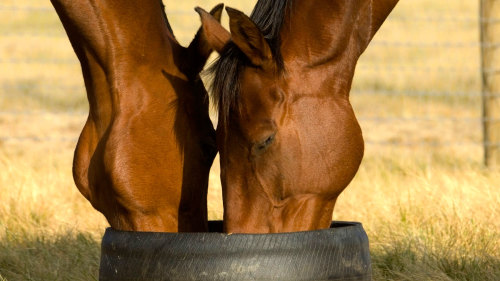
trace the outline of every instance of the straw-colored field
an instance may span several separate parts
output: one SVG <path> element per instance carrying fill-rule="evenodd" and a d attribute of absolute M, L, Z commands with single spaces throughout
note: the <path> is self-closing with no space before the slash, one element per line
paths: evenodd
<path fill-rule="evenodd" d="M 475 93 L 479 92 L 479 48 L 468 43 L 478 40 L 477 21 L 469 21 L 477 16 L 477 0 L 420 0 L 401 2 L 360 61 L 354 84 L 352 101 L 363 128 L 367 143 L 366 154 L 359 172 L 347 190 L 340 197 L 333 217 L 337 220 L 361 221 L 369 235 L 375 280 L 500 280 L 500 170 L 483 168 L 482 161 L 479 97 L 472 95 L 457 97 L 401 96 L 402 92 Z M 100 239 L 107 224 L 101 215 L 93 209 L 75 189 L 71 176 L 71 161 L 76 139 L 83 124 L 87 107 L 79 66 L 57 17 L 50 9 L 49 1 L 25 0 L 4 0 L 0 6 L 0 281 L 29 280 L 97 280 Z M 170 20 L 180 42 L 187 44 L 200 23 L 192 9 L 197 1 L 180 1 L 174 7 L 165 0 Z M 210 177 L 209 213 L 210 219 L 221 219 L 222 213 L 217 162 Z M 453 42 L 453 48 L 411 47 L 413 43 Z M 254 1 L 232 0 L 225 3 L 249 12 Z M 197 2 L 207 9 L 218 2 L 210 0 Z M 394 95 L 367 95 L 374 91 L 390 92 Z M 49 7 L 45 10 L 12 8 L 12 7 Z M 390 45 L 386 42 L 405 42 L 406 47 Z"/>

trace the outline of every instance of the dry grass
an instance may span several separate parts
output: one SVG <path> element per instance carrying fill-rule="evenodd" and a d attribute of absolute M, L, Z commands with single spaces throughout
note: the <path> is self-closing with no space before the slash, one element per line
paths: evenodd
<path fill-rule="evenodd" d="M 388 151 L 370 151 L 353 183 L 342 195 L 334 213 L 334 218 L 340 220 L 356 220 L 362 222 L 370 238 L 374 272 L 377 280 L 497 280 L 500 275 L 500 223 L 498 219 L 500 212 L 500 197 L 499 172 L 489 171 L 483 168 L 477 163 L 457 159 L 455 151 L 443 151 L 435 152 L 424 149 L 413 148 L 406 150 L 398 149 L 398 157 L 388 157 Z"/>
<path fill-rule="evenodd" d="M 479 122 L 461 119 L 480 117 L 480 106 L 478 97 L 412 97 L 362 94 L 367 91 L 392 91 L 398 94 L 408 91 L 458 92 L 478 92 L 478 47 L 442 48 L 384 46 L 382 42 L 474 42 L 478 39 L 477 23 L 466 21 L 427 22 L 400 19 L 411 17 L 437 17 L 443 12 L 446 17 L 473 18 L 477 16 L 477 3 L 469 0 L 422 0 L 401 2 L 360 61 L 355 80 L 352 100 L 368 142 L 366 156 L 355 179 L 339 199 L 333 219 L 362 221 L 370 238 L 375 280 L 498 280 L 500 271 L 500 171 L 484 169 L 481 164 L 480 129 Z M 29 280 L 96 280 L 99 260 L 99 242 L 107 223 L 83 198 L 74 186 L 71 176 L 72 151 L 85 118 L 87 108 L 79 66 L 55 13 L 43 11 L 4 11 L 0 9 L 0 167 L 0 281 Z M 173 27 L 180 42 L 186 45 L 198 27 L 199 21 L 192 9 L 195 1 L 181 1 L 174 7 L 167 5 Z M 209 213 L 210 219 L 221 219 L 222 211 L 217 162 L 210 176 Z M 49 7 L 47 2 L 32 0 L 3 0 L 2 5 Z M 225 3 L 249 11 L 254 2 L 234 0 Z M 385 118 L 404 117 L 409 120 L 382 122 L 371 117 Z M 377 146 L 377 142 L 417 145 L 395 146 Z M 204 1 L 202 5 L 207 10 L 218 1 Z M 33 114 L 12 114 L 5 111 L 42 112 Z M 376 69 L 380 65 L 393 65 L 392 69 Z M 414 121 L 415 116 L 430 119 Z M 464 145 L 449 145 L 458 141 Z M 43 141 L 31 141 L 33 137 Z"/>

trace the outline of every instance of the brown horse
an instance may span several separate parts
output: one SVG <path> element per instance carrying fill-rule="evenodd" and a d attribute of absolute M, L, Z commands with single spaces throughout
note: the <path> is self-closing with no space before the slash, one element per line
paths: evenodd
<path fill-rule="evenodd" d="M 327 228 L 330 224 L 336 199 L 353 178 L 363 157 L 364 145 L 361 131 L 349 101 L 349 93 L 357 61 L 398 0 L 259 0 L 250 18 L 235 9 L 227 8 L 230 19 L 230 34 L 209 14 L 198 8 L 208 40 L 222 55 L 211 70 L 215 73 L 213 84 L 214 97 L 219 109 L 219 121 L 217 129 L 217 141 L 220 154 L 221 178 L 223 191 L 225 231 L 258 233 L 300 231 Z M 224 41 L 227 36 L 231 38 L 230 42 Z"/>
<path fill-rule="evenodd" d="M 188 48 L 182 47 L 176 40 L 166 17 L 162 0 L 126 1 L 108 0 L 73 1 L 69 0 L 51 0 L 62 22 L 81 65 L 90 107 L 88 118 L 79 139 L 74 158 L 73 173 L 77 187 L 96 209 L 102 212 L 112 227 L 119 230 L 176 232 L 181 231 L 207 231 L 207 191 L 209 170 L 216 152 L 215 132 L 209 118 L 207 95 L 199 74 L 212 50 L 207 43 L 205 34 L 200 30 Z M 223 5 L 218 5 L 210 14 L 219 21 Z"/>

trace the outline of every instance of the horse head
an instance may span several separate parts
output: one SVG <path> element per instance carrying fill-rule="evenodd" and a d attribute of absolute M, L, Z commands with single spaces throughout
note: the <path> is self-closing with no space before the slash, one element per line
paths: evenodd
<path fill-rule="evenodd" d="M 314 1 L 299 0 L 275 1 L 259 0 L 250 18 L 236 9 L 228 8 L 230 33 L 207 13 L 198 8 L 208 40 L 220 54 L 219 60 L 212 66 L 214 98 L 219 110 L 217 141 L 220 154 L 221 178 L 223 192 L 225 229 L 229 232 L 283 232 L 328 228 L 336 199 L 356 174 L 363 156 L 364 144 L 361 131 L 349 101 L 349 93 L 357 60 L 398 0 Z"/>
<path fill-rule="evenodd" d="M 212 50 L 202 28 L 188 47 L 181 46 L 177 41 L 169 24 L 161 0 L 131 1 L 106 0 L 90 1 L 52 0 L 81 65 L 89 103 L 89 115 L 78 142 L 74 156 L 73 173 L 77 187 L 96 209 L 102 212 L 112 227 L 119 230 L 150 231 L 207 231 L 207 204 L 208 174 L 216 153 L 215 131 L 209 117 L 207 94 L 199 74 Z M 211 12 L 211 20 L 219 21 L 223 5 L 218 5 Z"/>

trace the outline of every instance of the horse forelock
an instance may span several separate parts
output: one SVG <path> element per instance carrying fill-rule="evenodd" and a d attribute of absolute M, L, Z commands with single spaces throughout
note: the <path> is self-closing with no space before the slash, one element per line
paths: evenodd
<path fill-rule="evenodd" d="M 234 43 L 230 42 L 224 49 L 219 57 L 208 70 L 208 73 L 213 75 L 212 83 L 210 88 L 212 95 L 212 101 L 216 106 L 220 115 L 225 124 L 227 124 L 229 115 L 232 109 L 238 109 L 238 97 L 240 90 L 240 75 L 244 66 L 249 65 L 249 60 L 245 55 Z M 291 7 L 292 0 L 259 0 L 256 4 L 250 18 L 258 27 L 264 36 L 271 48 L 273 58 L 279 72 L 284 71 L 284 65 L 280 50 L 280 32 L 287 12 Z"/>

